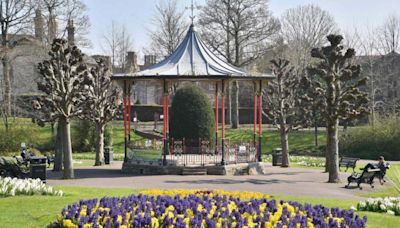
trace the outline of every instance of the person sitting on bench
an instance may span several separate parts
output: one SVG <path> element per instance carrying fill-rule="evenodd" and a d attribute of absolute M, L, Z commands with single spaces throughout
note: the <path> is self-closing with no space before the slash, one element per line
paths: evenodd
<path fill-rule="evenodd" d="M 378 158 L 378 162 L 375 164 L 369 163 L 362 169 L 380 169 L 381 171 L 376 176 L 379 180 L 382 185 L 385 182 L 384 177 L 386 173 L 386 170 L 389 169 L 390 166 L 389 163 L 385 162 L 384 157 L 385 156 L 379 156 Z"/>

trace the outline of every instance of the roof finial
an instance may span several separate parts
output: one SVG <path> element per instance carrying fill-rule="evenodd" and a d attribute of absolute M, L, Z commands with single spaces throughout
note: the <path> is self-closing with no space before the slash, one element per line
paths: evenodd
<path fill-rule="evenodd" d="M 191 14 L 190 18 L 191 20 L 191 25 L 194 25 L 194 18 L 195 20 L 194 12 L 195 8 L 194 4 L 194 0 L 191 0 L 191 8 L 190 6 Z"/>

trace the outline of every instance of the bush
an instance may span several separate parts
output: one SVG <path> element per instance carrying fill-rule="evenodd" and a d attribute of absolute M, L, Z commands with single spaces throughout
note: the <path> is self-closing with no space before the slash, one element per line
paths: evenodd
<path fill-rule="evenodd" d="M 72 139 L 73 148 L 74 152 L 88 152 L 93 151 L 95 150 L 96 140 L 96 131 L 95 124 L 90 121 L 86 120 L 78 120 L 74 123 L 73 128 Z M 112 144 L 112 127 L 110 126 L 106 126 L 104 134 L 104 138 L 105 146 L 111 146 Z"/>
<path fill-rule="evenodd" d="M 207 96 L 198 88 L 194 86 L 187 86 L 178 90 L 176 93 L 172 103 L 170 115 L 170 136 L 177 139 L 184 139 L 196 142 L 199 139 L 213 139 L 214 120 L 213 111 Z"/>
<path fill-rule="evenodd" d="M 344 155 L 366 159 L 376 159 L 382 155 L 388 160 L 400 160 L 400 117 L 396 116 L 392 116 L 390 117 L 380 118 L 376 120 L 374 126 L 365 126 L 349 128 L 345 134 L 341 135 L 340 140 L 340 152 Z"/>
<path fill-rule="evenodd" d="M 31 145 L 34 147 L 38 146 L 39 140 L 40 135 L 39 126 L 32 123 L 16 123 L 12 125 L 7 131 L 4 127 L 0 127 L 0 155 L 5 155 L 11 152 L 19 152 L 21 149 L 21 143 L 24 142 L 31 150 Z"/>

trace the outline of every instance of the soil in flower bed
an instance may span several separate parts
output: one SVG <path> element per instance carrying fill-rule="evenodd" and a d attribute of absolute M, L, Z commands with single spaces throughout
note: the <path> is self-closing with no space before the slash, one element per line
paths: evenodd
<path fill-rule="evenodd" d="M 165 195 L 154 196 L 142 194 L 125 197 L 105 197 L 100 199 L 84 200 L 68 206 L 62 210 L 60 218 L 52 226 L 54 227 L 167 227 L 174 225 L 174 227 L 272 227 L 316 227 L 366 227 L 367 217 L 361 218 L 351 210 L 342 210 L 338 208 L 328 208 L 321 205 L 300 204 L 292 201 L 287 202 L 264 198 L 256 198 L 248 200 L 242 200 L 238 197 L 215 194 L 210 190 L 184 196 L 178 195 L 173 196 Z"/>

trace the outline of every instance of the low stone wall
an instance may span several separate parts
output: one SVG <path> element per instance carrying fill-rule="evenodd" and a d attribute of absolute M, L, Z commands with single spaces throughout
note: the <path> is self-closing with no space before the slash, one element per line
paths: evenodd
<path fill-rule="evenodd" d="M 208 175 L 224 175 L 228 176 L 241 175 L 255 175 L 266 174 L 265 169 L 268 165 L 265 163 L 259 162 L 254 163 L 250 163 L 232 164 L 223 166 L 219 165 L 211 166 L 205 166 Z M 181 175 L 184 168 L 184 166 L 174 166 L 176 165 L 165 166 L 153 165 L 145 164 L 123 163 L 122 172 L 125 173 L 137 175 Z"/>

